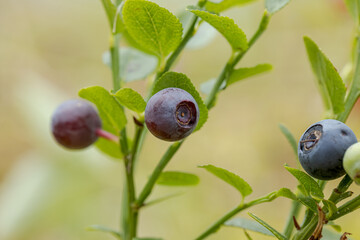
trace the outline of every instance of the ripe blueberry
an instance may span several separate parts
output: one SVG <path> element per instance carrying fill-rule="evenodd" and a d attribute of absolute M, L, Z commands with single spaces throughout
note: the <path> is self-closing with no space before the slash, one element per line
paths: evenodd
<path fill-rule="evenodd" d="M 343 167 L 343 157 L 348 147 L 357 142 L 356 136 L 348 126 L 339 121 L 331 119 L 326 119 L 311 125 L 302 136 L 298 145 L 298 152 L 299 160 L 302 166 L 307 173 L 315 178 L 323 180 L 328 180 L 335 179 L 345 174 L 345 171 Z"/>
<path fill-rule="evenodd" d="M 91 104 L 86 101 L 74 99 L 66 101 L 59 106 L 55 111 L 52 117 L 52 121 L 51 126 L 53 134 L 58 143 L 68 148 L 73 149 L 79 149 L 87 147 L 96 141 L 98 137 L 96 133 L 97 129 L 100 129 L 102 124 L 97 112 Z"/>
<path fill-rule="evenodd" d="M 151 97 L 148 102 L 145 111 L 145 122 L 150 132 L 155 136 L 163 140 L 170 141 L 178 141 L 190 135 L 197 125 L 199 117 L 199 109 L 194 97 L 183 89 L 175 88 L 167 88 L 158 92 Z"/>
<path fill-rule="evenodd" d="M 343 162 L 343 166 L 347 174 L 354 180 L 356 184 L 360 185 L 360 142 L 358 142 L 349 147 L 346 151 L 344 157 Z"/>

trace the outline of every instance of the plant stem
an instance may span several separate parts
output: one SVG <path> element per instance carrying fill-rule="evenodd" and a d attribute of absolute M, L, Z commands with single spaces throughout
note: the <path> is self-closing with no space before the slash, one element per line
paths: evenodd
<path fill-rule="evenodd" d="M 360 208 L 360 195 L 358 195 L 358 196 L 347 202 L 338 208 L 338 211 L 328 220 L 334 220 L 339 218 L 359 208 Z"/>
<path fill-rule="evenodd" d="M 295 219 L 298 215 L 302 206 L 300 202 L 296 201 L 292 201 L 291 209 L 286 223 L 284 231 L 284 235 L 288 238 L 290 237 L 293 231 L 294 227 L 294 222 L 293 217 L 295 217 Z"/>
<path fill-rule="evenodd" d="M 180 141 L 173 143 L 168 149 L 159 162 L 153 172 L 145 186 L 141 192 L 138 198 L 135 202 L 135 208 L 141 208 L 147 198 L 150 194 L 158 178 L 165 167 L 180 147 L 182 145 L 183 141 Z"/>
<path fill-rule="evenodd" d="M 116 35 L 111 35 L 110 48 L 111 60 L 111 64 L 113 83 L 113 91 L 114 93 L 118 91 L 121 87 L 121 82 L 119 66 L 120 62 L 119 50 L 120 34 L 114 34 Z"/>
<path fill-rule="evenodd" d="M 117 143 L 119 143 L 119 138 L 115 135 L 112 134 L 100 128 L 96 130 L 96 135 L 99 137 L 101 137 L 110 141 Z"/>
<path fill-rule="evenodd" d="M 293 238 L 293 240 L 303 240 L 307 239 L 311 236 L 315 229 L 318 222 L 318 218 L 317 215 L 314 215 L 309 223 L 303 228 L 297 232 Z"/>

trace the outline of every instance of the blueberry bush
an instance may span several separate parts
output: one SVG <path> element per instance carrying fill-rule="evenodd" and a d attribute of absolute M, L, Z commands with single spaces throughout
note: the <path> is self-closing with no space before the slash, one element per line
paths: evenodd
<path fill-rule="evenodd" d="M 248 37 L 233 19 L 222 15 L 224 10 L 240 7 L 253 0 L 229 0 L 215 1 L 199 0 L 197 5 L 187 7 L 179 17 L 154 2 L 145 0 L 101 0 L 109 23 L 111 35 L 109 50 L 103 56 L 103 61 L 111 68 L 113 88 L 109 90 L 97 85 L 79 90 L 79 96 L 85 100 L 70 100 L 62 104 L 53 114 L 52 127 L 54 138 L 66 148 L 79 149 L 93 144 L 102 152 L 112 158 L 122 160 L 126 180 L 123 189 L 122 218 L 121 229 L 110 229 L 100 225 L 89 226 L 90 230 L 101 231 L 112 234 L 115 238 L 125 240 L 157 240 L 161 238 L 138 237 L 138 224 L 142 208 L 168 199 L 148 201 L 149 197 L 157 184 L 172 186 L 191 186 L 199 183 L 199 176 L 179 171 L 165 171 L 166 167 L 186 139 L 200 130 L 206 122 L 210 110 L 215 107 L 220 94 L 233 84 L 250 77 L 271 70 L 271 64 L 260 64 L 245 69 L 237 66 L 266 30 L 271 19 L 276 13 L 288 4 L 290 0 L 266 0 L 264 12 L 259 23 L 252 36 Z M 253 191 L 252 187 L 242 178 L 233 172 L 211 164 L 199 166 L 236 189 L 242 197 L 238 205 L 218 219 L 214 219 L 213 224 L 199 232 L 193 239 L 206 239 L 224 225 L 243 229 L 246 238 L 251 239 L 251 232 L 256 232 L 283 240 L 288 239 L 300 240 L 309 239 L 348 239 L 349 233 L 342 231 L 336 220 L 360 208 L 360 196 L 348 190 L 353 181 L 359 184 L 360 172 L 360 155 L 356 137 L 352 130 L 344 124 L 360 95 L 360 36 L 358 30 L 360 23 L 360 0 L 344 0 L 354 19 L 355 34 L 351 67 L 342 77 L 330 61 L 311 38 L 303 37 L 308 56 L 324 105 L 324 120 L 313 124 L 305 131 L 298 144 L 293 135 L 283 124 L 279 128 L 288 140 L 304 170 L 285 165 L 285 169 L 298 181 L 298 187 L 293 190 L 285 187 L 250 201 L 246 199 Z M 172 71 L 174 64 L 191 40 L 200 44 L 206 42 L 206 34 L 201 33 L 204 23 L 213 26 L 227 41 L 232 51 L 222 70 L 217 77 L 201 84 L 200 93 L 186 74 Z M 136 183 L 136 167 L 141 164 L 140 154 L 148 131 L 160 139 L 173 142 L 159 160 L 147 182 L 140 190 Z M 260 204 L 273 201 L 279 197 L 288 198 L 292 203 L 287 221 L 282 232 L 252 213 L 248 213 L 253 220 L 235 217 L 239 213 Z M 143 96 L 133 89 L 124 87 L 129 81 L 147 80 L 147 95 Z M 324 189 L 328 180 L 342 178 L 329 197 L 325 196 Z M 323 225 L 331 226 L 340 233 L 329 232 Z M 90 102 L 98 109 L 92 107 Z"/>

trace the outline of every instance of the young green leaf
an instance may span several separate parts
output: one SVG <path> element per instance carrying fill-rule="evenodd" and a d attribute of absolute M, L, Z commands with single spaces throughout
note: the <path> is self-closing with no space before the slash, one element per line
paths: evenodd
<path fill-rule="evenodd" d="M 338 232 L 341 232 L 342 230 L 341 226 L 337 224 L 336 224 L 332 221 L 328 221 L 327 225 L 333 229 Z"/>
<path fill-rule="evenodd" d="M 319 89 L 323 99 L 326 110 L 330 112 L 335 117 L 339 114 L 344 110 L 344 100 L 346 89 L 344 84 L 339 74 L 335 68 L 330 61 L 313 41 L 309 37 L 304 37 L 304 40 L 308 55 L 313 71 L 317 77 Z"/>
<path fill-rule="evenodd" d="M 116 99 L 120 102 L 120 104 L 129 109 L 135 112 L 140 113 L 144 112 L 146 107 L 146 103 L 140 94 L 134 90 L 130 88 L 123 88 L 114 94 L 114 95 Z"/>
<path fill-rule="evenodd" d="M 248 183 L 240 177 L 237 175 L 227 170 L 211 165 L 203 165 L 205 166 L 198 166 L 205 169 L 219 178 L 236 188 L 241 194 L 243 198 L 244 198 L 252 193 L 252 189 Z"/>
<path fill-rule="evenodd" d="M 259 218 L 255 215 L 251 213 L 248 213 L 250 216 L 264 227 L 270 231 L 277 239 L 282 240 L 287 240 L 287 238 L 280 233 L 268 224 Z"/>
<path fill-rule="evenodd" d="M 236 227 L 244 229 L 263 234 L 269 236 L 273 236 L 273 234 L 267 229 L 257 222 L 249 219 L 243 218 L 234 218 L 230 220 L 229 220 L 224 223 L 225 226 Z"/>
<path fill-rule="evenodd" d="M 104 226 L 98 225 L 92 225 L 86 228 L 87 231 L 95 231 L 108 233 L 112 235 L 116 238 L 120 240 L 122 240 L 123 239 L 120 233 L 114 230 Z"/>
<path fill-rule="evenodd" d="M 299 196 L 297 200 L 309 209 L 315 213 L 317 213 L 318 209 L 317 211 L 317 203 L 313 198 L 309 197 Z"/>
<path fill-rule="evenodd" d="M 102 128 L 107 131 L 118 136 L 120 131 L 125 127 L 127 121 L 123 110 L 120 105 L 110 93 L 105 89 L 99 86 L 94 86 L 92 87 L 84 88 L 79 91 L 79 96 L 93 103 L 97 106 L 98 111 L 102 121 Z"/>
<path fill-rule="evenodd" d="M 148 207 L 162 202 L 167 200 L 181 195 L 185 193 L 183 192 L 180 192 L 172 194 L 162 197 L 146 202 L 144 206 L 142 207 Z"/>
<path fill-rule="evenodd" d="M 239 81 L 256 75 L 259 74 L 272 70 L 272 65 L 268 64 L 260 64 L 253 67 L 247 68 L 241 68 L 233 70 L 227 82 L 227 86 Z"/>
<path fill-rule="evenodd" d="M 335 204 L 336 203 L 331 202 L 333 201 L 323 199 L 322 201 L 324 205 L 325 207 L 326 205 L 327 211 L 328 211 L 326 215 L 327 219 L 331 218 L 332 215 L 337 212 L 337 208 Z"/>
<path fill-rule="evenodd" d="M 209 12 L 196 9 L 192 8 L 189 8 L 189 12 L 190 11 L 207 22 L 220 32 L 227 40 L 230 44 L 233 49 L 233 51 L 245 51 L 248 47 L 248 45 L 245 33 L 234 23 L 233 19 L 226 17 L 216 15 Z"/>
<path fill-rule="evenodd" d="M 193 174 L 183 172 L 175 171 L 164 171 L 166 172 L 162 172 L 156 183 L 160 185 L 171 186 L 190 186 L 197 185 L 199 182 L 199 177 Z"/>
<path fill-rule="evenodd" d="M 106 154 L 111 157 L 118 159 L 121 159 L 123 156 L 122 151 L 121 153 L 119 144 L 112 141 L 107 140 L 102 138 L 97 138 L 99 139 L 95 142 L 95 146 L 102 152 Z"/>
<path fill-rule="evenodd" d="M 215 2 L 207 1 L 206 5 L 205 6 L 206 10 L 210 12 L 220 13 L 221 12 L 236 6 L 241 6 L 255 1 L 257 0 L 223 0 L 220 2 Z"/>
<path fill-rule="evenodd" d="M 265 6 L 267 10 L 270 14 L 273 14 L 281 9 L 291 1 L 289 0 L 265 0 Z"/>
<path fill-rule="evenodd" d="M 156 82 L 153 90 L 152 95 L 161 90 L 166 88 L 173 87 L 182 89 L 186 91 L 193 96 L 197 103 L 199 108 L 199 120 L 197 125 L 195 131 L 199 130 L 204 124 L 206 121 L 208 117 L 208 110 L 199 94 L 195 88 L 191 81 L 185 74 L 173 72 L 168 72 L 164 74 L 163 74 L 161 78 Z"/>
<path fill-rule="evenodd" d="M 151 55 L 149 55 L 134 48 L 127 47 L 123 47 L 119 49 L 120 57 L 119 65 L 119 69 L 120 78 L 126 82 L 129 82 L 138 80 L 142 80 L 155 71 L 158 65 L 158 59 Z M 107 51 L 102 55 L 103 63 L 111 68 L 111 56 L 109 51 Z"/>
<path fill-rule="evenodd" d="M 324 198 L 324 195 L 321 189 L 316 181 L 311 177 L 304 172 L 300 171 L 300 170 L 285 166 L 286 169 L 298 180 L 300 184 L 304 186 L 304 187 L 307 191 L 310 194 L 314 197 L 321 200 L 322 199 Z"/>
<path fill-rule="evenodd" d="M 117 9 L 115 5 L 110 1 L 112 0 L 101 0 L 103 6 L 106 12 L 111 29 L 111 32 L 112 30 L 113 34 L 122 33 L 125 28 L 121 18 L 119 15 L 120 14 L 116 15 L 117 11 Z M 116 24 L 116 26 L 113 25 Z"/>
<path fill-rule="evenodd" d="M 281 131 L 288 141 L 292 148 L 295 155 L 297 156 L 297 142 L 294 137 L 292 133 L 290 131 L 285 125 L 281 124 L 279 124 L 279 127 Z"/>
<path fill-rule="evenodd" d="M 163 8 L 152 2 L 143 0 L 127 0 L 124 5 L 123 10 L 123 18 L 127 31 L 134 40 L 140 45 L 145 48 L 154 55 L 162 59 L 163 59 L 178 46 L 182 37 L 182 26 L 178 19 L 170 12 L 167 9 Z"/>
<path fill-rule="evenodd" d="M 276 192 L 276 196 L 279 196 L 287 198 L 294 200 L 298 200 L 297 199 L 296 195 L 289 189 L 287 188 L 282 188 Z"/>

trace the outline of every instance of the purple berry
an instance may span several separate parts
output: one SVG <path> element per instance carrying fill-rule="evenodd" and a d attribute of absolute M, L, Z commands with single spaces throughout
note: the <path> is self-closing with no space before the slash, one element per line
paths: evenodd
<path fill-rule="evenodd" d="M 67 148 L 74 149 L 78 149 L 85 148 L 92 144 L 96 141 L 98 137 L 96 133 L 97 129 L 101 129 L 102 124 L 98 114 L 92 105 L 88 102 L 83 100 L 74 99 L 66 101 L 59 106 L 55 111 L 52 117 L 52 121 L 51 125 L 53 134 L 57 142 Z"/>
<path fill-rule="evenodd" d="M 145 122 L 150 132 L 155 136 L 163 140 L 170 141 L 178 141 L 190 135 L 197 125 L 199 117 L 199 109 L 194 97 L 183 89 L 175 88 L 167 88 L 158 92 L 151 97 L 148 102 L 145 111 Z"/>

